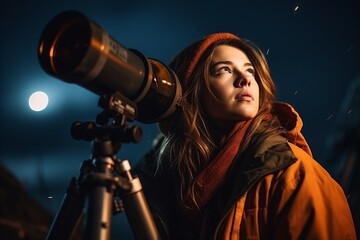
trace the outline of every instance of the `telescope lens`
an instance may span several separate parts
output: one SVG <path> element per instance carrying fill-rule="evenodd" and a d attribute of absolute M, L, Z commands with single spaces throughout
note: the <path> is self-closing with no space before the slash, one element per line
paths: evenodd
<path fill-rule="evenodd" d="M 58 35 L 53 47 L 52 65 L 54 72 L 60 75 L 66 74 L 73 71 L 81 62 L 85 55 L 89 46 L 90 38 L 90 31 L 89 27 L 85 26 L 74 26 L 77 25 L 81 25 L 81 23 L 75 23 L 71 24 L 61 32 Z"/>

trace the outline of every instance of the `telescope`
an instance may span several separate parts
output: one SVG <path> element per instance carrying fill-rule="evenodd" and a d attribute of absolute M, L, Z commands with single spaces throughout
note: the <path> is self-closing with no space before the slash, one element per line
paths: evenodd
<path fill-rule="evenodd" d="M 110 95 L 116 93 L 121 94 L 136 104 L 137 110 L 135 120 L 145 123 L 152 123 L 162 120 L 174 112 L 180 101 L 182 92 L 180 83 L 176 75 L 169 67 L 157 60 L 145 57 L 142 53 L 134 49 L 128 49 L 112 37 L 97 24 L 79 12 L 71 10 L 60 13 L 50 20 L 43 30 L 38 47 L 38 55 L 40 63 L 45 72 L 52 76 L 68 83 L 74 83 L 100 96 Z"/>
<path fill-rule="evenodd" d="M 125 124 L 129 120 L 137 120 L 144 123 L 151 123 L 160 121 L 174 112 L 180 103 L 182 91 L 180 83 L 175 73 L 168 67 L 159 61 L 148 58 L 135 49 L 128 49 L 114 39 L 97 24 L 78 11 L 66 11 L 57 15 L 48 22 L 41 35 L 38 47 L 38 54 L 40 65 L 48 74 L 65 82 L 78 85 L 100 96 L 99 106 L 105 110 L 97 116 L 96 123 L 76 121 L 72 126 L 72 137 L 78 140 L 92 141 L 93 145 L 92 158 L 83 161 L 78 178 L 72 178 L 60 208 L 47 235 L 47 240 L 54 240 L 71 239 L 82 227 L 81 221 L 85 213 L 85 239 L 91 240 L 110 239 L 111 214 L 125 211 L 136 238 L 147 240 L 159 239 L 159 235 L 144 194 L 140 180 L 137 176 L 132 176 L 130 161 L 118 159 L 115 155 L 124 142 L 139 142 L 141 138 L 141 129 L 137 127 L 130 127 Z"/>

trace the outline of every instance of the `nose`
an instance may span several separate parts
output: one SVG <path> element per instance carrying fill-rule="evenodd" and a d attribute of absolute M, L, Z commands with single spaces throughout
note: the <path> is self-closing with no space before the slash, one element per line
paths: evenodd
<path fill-rule="evenodd" d="M 250 77 L 243 74 L 239 74 L 235 81 L 234 80 L 234 85 L 235 87 L 239 87 L 250 86 L 251 85 L 251 81 Z"/>

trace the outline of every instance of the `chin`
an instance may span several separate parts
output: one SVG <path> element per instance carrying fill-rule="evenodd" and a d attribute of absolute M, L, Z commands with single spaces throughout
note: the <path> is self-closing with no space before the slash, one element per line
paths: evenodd
<path fill-rule="evenodd" d="M 253 117 L 251 116 L 243 116 L 243 118 L 242 116 L 240 120 L 243 121 L 247 121 L 252 119 L 256 116 Z"/>
<path fill-rule="evenodd" d="M 249 120 L 255 118 L 258 112 L 256 111 L 245 111 L 241 112 L 237 115 L 243 120 Z"/>
<path fill-rule="evenodd" d="M 254 118 L 256 115 L 252 116 L 254 115 L 238 115 L 234 116 L 228 119 L 230 119 L 234 121 L 247 121 Z"/>

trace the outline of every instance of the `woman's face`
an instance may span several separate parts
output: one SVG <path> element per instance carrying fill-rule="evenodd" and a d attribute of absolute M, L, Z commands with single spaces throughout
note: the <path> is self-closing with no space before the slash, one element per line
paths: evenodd
<path fill-rule="evenodd" d="M 247 120 L 255 117 L 259 108 L 259 86 L 255 79 L 255 69 L 244 52 L 234 47 L 226 45 L 221 45 L 216 47 L 210 63 L 210 77 L 208 81 L 212 94 L 206 90 L 206 92 L 203 99 L 206 110 L 211 117 L 220 124 L 242 120 Z"/>

